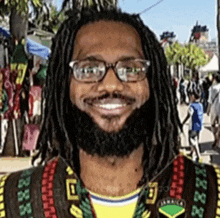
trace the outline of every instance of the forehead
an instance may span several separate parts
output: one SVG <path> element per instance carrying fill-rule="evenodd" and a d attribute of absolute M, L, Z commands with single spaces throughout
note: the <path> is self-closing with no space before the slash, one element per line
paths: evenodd
<path fill-rule="evenodd" d="M 123 53 L 123 49 L 131 50 L 135 50 L 143 56 L 142 45 L 140 37 L 137 31 L 132 25 L 126 24 L 122 22 L 112 21 L 95 21 L 97 22 L 87 24 L 83 26 L 78 30 L 74 43 L 74 56 L 82 51 L 90 49 L 94 50 L 103 49 L 107 52 L 108 48 L 112 50 L 116 48 L 121 50 Z"/>

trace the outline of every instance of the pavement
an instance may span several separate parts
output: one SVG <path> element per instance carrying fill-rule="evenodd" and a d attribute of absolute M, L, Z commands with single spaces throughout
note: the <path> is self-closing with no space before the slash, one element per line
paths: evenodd
<path fill-rule="evenodd" d="M 213 137 L 209 120 L 209 118 L 205 113 L 204 118 L 204 127 L 200 135 L 200 147 L 202 162 L 209 164 L 211 163 L 215 163 L 219 165 L 220 165 L 220 149 L 217 149 L 213 150 L 211 146 L 213 142 Z M 12 172 L 29 168 L 32 166 L 31 163 L 31 158 L 29 157 L 1 157 L 0 160 L 0 176 L 5 174 L 9 172 Z M 181 141 L 183 146 L 186 147 L 188 146 L 187 140 L 188 134 L 187 136 L 188 128 L 188 124 L 187 122 L 184 126 L 183 130 L 184 130 L 182 135 L 181 133 Z M 188 107 L 187 105 L 178 105 L 179 115 L 179 116 L 182 122 L 187 113 Z M 187 154 L 188 150 L 184 149 L 180 151 L 184 152 L 183 153 Z"/>
<path fill-rule="evenodd" d="M 32 166 L 31 163 L 31 158 L 29 157 L 1 157 L 0 160 L 0 176 L 5 174 L 9 172 L 19 171 L 20 170 L 30 168 Z"/>

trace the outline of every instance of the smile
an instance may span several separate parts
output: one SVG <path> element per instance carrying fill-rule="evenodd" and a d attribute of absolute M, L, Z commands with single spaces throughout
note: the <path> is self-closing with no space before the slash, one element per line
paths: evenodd
<path fill-rule="evenodd" d="M 133 98 L 128 97 L 124 96 L 115 96 L 117 97 L 107 95 L 107 96 L 104 95 L 99 97 L 93 98 L 89 98 L 84 100 L 84 103 L 88 105 L 90 108 L 91 109 L 99 113 L 99 114 L 108 116 L 109 115 L 122 115 L 128 111 L 131 110 L 133 104 L 135 104 L 135 99 Z"/>
<path fill-rule="evenodd" d="M 127 104 L 95 104 L 94 106 L 102 108 L 107 110 L 111 110 L 118 109 L 126 107 Z"/>

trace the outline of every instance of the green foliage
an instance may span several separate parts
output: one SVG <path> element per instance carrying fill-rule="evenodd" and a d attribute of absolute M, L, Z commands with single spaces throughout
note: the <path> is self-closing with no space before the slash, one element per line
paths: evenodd
<path fill-rule="evenodd" d="M 28 3 L 30 2 L 30 3 L 36 7 L 42 7 L 42 0 L 6 0 L 2 2 L 2 7 L 4 7 L 4 11 L 0 14 L 2 16 L 4 16 L 4 14 L 8 14 L 12 9 L 16 10 L 17 13 L 24 17 L 26 17 L 29 11 Z"/>
<path fill-rule="evenodd" d="M 69 10 L 73 9 L 74 10 L 79 9 L 77 10 L 81 11 L 83 7 L 84 8 L 90 6 L 96 7 L 99 10 L 100 7 L 107 7 L 112 6 L 117 7 L 118 3 L 118 0 L 63 0 L 62 9 L 63 10 Z"/>
<path fill-rule="evenodd" d="M 30 17 L 34 17 L 33 21 L 36 25 L 44 30 L 52 32 L 56 32 L 59 27 L 59 24 L 63 22 L 66 18 L 67 10 L 77 9 L 80 10 L 84 7 L 92 6 L 103 7 L 107 7 L 111 5 L 117 6 L 118 0 L 63 0 L 63 8 L 59 13 L 57 9 L 54 5 L 50 4 L 45 0 L 4 0 L 0 2 L 0 16 L 4 18 L 4 15 L 9 15 L 12 11 L 16 11 L 17 14 L 21 15 L 24 19 L 28 19 L 28 15 Z"/>
<path fill-rule="evenodd" d="M 188 44 L 184 46 L 181 45 L 177 42 L 175 42 L 167 48 L 165 52 L 168 62 L 168 63 L 176 65 L 181 64 L 182 64 L 190 69 L 194 71 L 199 67 L 205 65 L 208 61 L 208 55 L 206 54 L 205 53 L 202 48 L 193 43 Z"/>
<path fill-rule="evenodd" d="M 42 0 L 32 0 L 33 4 L 37 7 L 42 7 Z"/>
<path fill-rule="evenodd" d="M 44 2 L 41 8 L 37 8 L 33 14 L 32 17 L 32 21 L 35 25 L 43 30 L 55 33 L 60 23 L 64 20 L 62 14 L 64 13 L 59 13 L 57 9 L 54 5 L 50 4 L 48 4 L 45 2 Z"/>
<path fill-rule="evenodd" d="M 190 44 L 185 45 L 184 51 L 183 55 L 184 55 L 183 61 L 182 63 L 187 67 L 194 71 L 198 68 L 198 67 L 203 66 L 208 62 L 208 55 L 205 54 L 204 50 L 195 44 L 194 43 L 190 43 Z"/>
<path fill-rule="evenodd" d="M 177 65 L 175 64 L 181 64 L 183 56 L 182 55 L 182 51 L 183 49 L 181 45 L 177 42 L 174 43 L 167 48 L 165 52 L 168 62 L 169 63 L 170 63 Z"/>

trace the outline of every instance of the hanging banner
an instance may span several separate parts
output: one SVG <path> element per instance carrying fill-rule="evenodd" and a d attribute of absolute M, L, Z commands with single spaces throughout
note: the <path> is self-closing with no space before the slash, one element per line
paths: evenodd
<path fill-rule="evenodd" d="M 13 110 L 14 114 L 14 118 L 16 119 L 20 117 L 20 95 L 22 84 L 24 79 L 28 64 L 28 58 L 25 52 L 23 44 L 18 44 L 17 46 L 16 44 L 15 50 L 12 56 L 11 61 L 10 68 L 11 66 L 11 71 L 17 73 L 17 76 L 15 82 L 16 89 L 15 91 L 14 102 L 14 106 Z"/>

